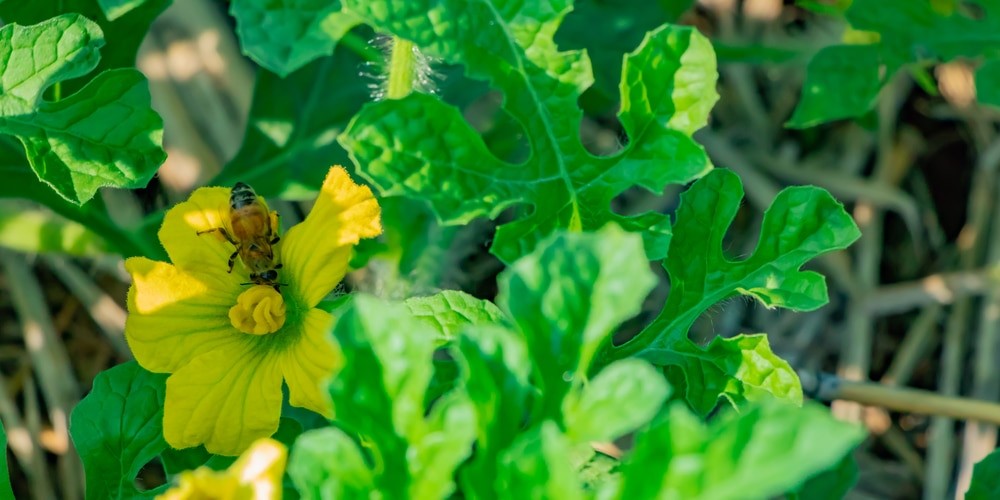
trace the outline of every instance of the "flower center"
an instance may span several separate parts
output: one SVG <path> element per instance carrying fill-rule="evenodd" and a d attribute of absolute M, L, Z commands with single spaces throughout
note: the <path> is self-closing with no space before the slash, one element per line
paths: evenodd
<path fill-rule="evenodd" d="M 229 311 L 229 317 L 233 326 L 244 333 L 256 335 L 265 335 L 275 332 L 283 326 L 286 318 L 286 307 L 282 297 L 273 287 L 264 285 L 256 285 L 238 295 L 237 302 Z"/>

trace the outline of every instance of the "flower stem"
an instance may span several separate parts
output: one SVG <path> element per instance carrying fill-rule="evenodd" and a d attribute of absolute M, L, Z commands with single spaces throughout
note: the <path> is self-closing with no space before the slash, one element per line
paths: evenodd
<path fill-rule="evenodd" d="M 391 52 L 387 76 L 386 99 L 400 99 L 413 92 L 414 82 L 417 75 L 416 66 L 417 62 L 414 52 L 414 44 L 407 40 L 394 36 L 391 43 Z"/>

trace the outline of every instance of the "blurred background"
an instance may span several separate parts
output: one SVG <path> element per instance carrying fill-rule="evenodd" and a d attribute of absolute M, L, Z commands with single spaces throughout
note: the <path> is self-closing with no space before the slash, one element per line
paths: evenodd
<path fill-rule="evenodd" d="M 813 313 L 771 312 L 747 300 L 735 299 L 705 315 L 692 331 L 693 338 L 766 331 L 776 352 L 804 374 L 834 373 L 840 379 L 891 389 L 883 407 L 862 406 L 854 393 L 835 393 L 830 404 L 838 417 L 867 425 L 871 436 L 856 453 L 861 475 L 849 498 L 951 498 L 964 491 L 973 465 L 997 446 L 997 425 L 961 417 L 964 405 L 1000 399 L 1000 226 L 997 170 L 1000 160 L 997 110 L 977 104 L 972 62 L 958 61 L 926 67 L 931 79 L 921 85 L 905 70 L 887 83 L 870 115 L 800 130 L 784 128 L 801 93 L 807 61 L 819 49 L 843 40 L 845 21 L 778 0 L 579 0 L 556 37 L 561 48 L 588 48 L 595 67 L 595 85 L 579 100 L 587 115 L 579 133 L 590 151 L 607 155 L 620 147 L 624 137 L 615 115 L 622 54 L 634 50 L 646 31 L 669 21 L 695 26 L 713 40 L 719 60 L 719 100 L 709 126 L 696 135 L 718 167 L 730 168 L 741 176 L 748 197 L 726 240 L 730 256 L 747 256 L 755 246 L 763 211 L 782 187 L 799 184 L 820 185 L 846 204 L 864 234 L 848 251 L 831 254 L 809 265 L 828 277 L 831 304 Z M 278 191 L 266 192 L 287 228 L 308 212 L 310 195 L 327 165 L 350 162 L 333 139 L 362 104 L 378 96 L 381 41 L 365 27 L 351 32 L 333 54 L 280 79 L 241 55 L 227 1 L 176 0 L 154 21 L 141 46 L 135 65 L 149 78 L 154 108 L 164 117 L 166 162 L 147 188 L 135 191 L 104 190 L 99 197 L 118 225 L 144 231 L 152 242 L 164 209 L 206 183 L 225 185 L 266 176 Z M 67 416 L 101 370 L 131 358 L 123 337 L 128 276 L 102 236 L 30 202 L 2 200 L 0 208 L 0 414 L 8 434 L 12 478 L 18 498 L 83 498 L 82 470 L 67 436 Z M 345 286 L 397 297 L 455 288 L 492 300 L 501 264 L 487 252 L 495 222 L 481 220 L 464 227 L 438 227 L 432 216 L 392 199 L 385 201 L 387 216 L 407 221 L 407 232 L 389 232 L 379 243 L 363 249 L 360 262 L 370 265 L 351 275 Z M 499 109 L 502 96 L 454 68 L 434 64 L 425 89 L 460 107 L 496 155 L 512 161 L 530 154 L 517 123 Z M 673 186 L 660 196 L 636 188 L 614 200 L 618 212 L 673 211 L 683 187 Z M 649 314 L 632 320 L 636 326 L 651 318 L 670 289 L 663 273 L 662 285 L 648 298 Z M 163 482 L 162 468 L 151 463 L 141 476 L 148 487 Z M 289 129 L 277 148 L 259 138 Z M 906 387 L 932 391 L 951 399 L 932 400 Z"/>

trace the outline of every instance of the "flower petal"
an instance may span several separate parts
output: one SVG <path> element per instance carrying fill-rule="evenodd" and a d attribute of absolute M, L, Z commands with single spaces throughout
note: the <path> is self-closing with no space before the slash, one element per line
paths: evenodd
<path fill-rule="evenodd" d="M 356 184 L 342 167 L 334 166 L 328 173 L 315 204 L 304 221 L 290 229 L 284 238 L 281 253 L 283 272 L 294 289 L 295 297 L 307 307 L 313 307 L 341 281 L 347 270 L 353 246 L 363 238 L 372 238 L 381 234 L 380 208 L 369 187 Z"/>
<path fill-rule="evenodd" d="M 248 274 L 239 258 L 235 259 L 237 267 L 232 273 L 228 273 L 228 260 L 237 249 L 218 231 L 199 235 L 198 232 L 222 227 L 232 235 L 229 219 L 229 205 L 230 189 L 221 187 L 204 187 L 195 190 L 187 200 L 177 204 L 167 211 L 158 236 L 173 263 L 184 270 L 200 270 L 216 274 L 227 275 L 238 283 L 247 281 Z"/>
<path fill-rule="evenodd" d="M 126 259 L 125 266 L 133 280 L 127 299 L 129 314 L 126 319 L 125 333 L 129 346 L 140 365 L 153 372 L 174 372 L 198 354 L 239 342 L 243 335 L 232 326 L 227 311 L 235 303 L 241 287 L 220 287 L 214 277 L 184 272 L 173 265 L 140 257 Z"/>
<path fill-rule="evenodd" d="M 289 401 L 291 405 L 306 408 L 329 418 L 333 417 L 332 403 L 328 393 L 321 389 L 321 384 L 343 365 L 343 359 L 340 351 L 330 338 L 330 330 L 334 318 L 327 312 L 317 309 L 311 309 L 304 315 L 301 328 L 303 329 L 297 343 L 282 354 L 281 369 L 290 393 Z"/>
<path fill-rule="evenodd" d="M 252 486 L 253 498 L 258 499 L 271 499 L 280 497 L 283 476 L 287 459 L 287 448 L 281 443 L 271 438 L 263 438 L 256 441 L 235 463 L 231 465 L 227 472 L 238 477 L 241 484 Z"/>
<path fill-rule="evenodd" d="M 276 357 L 265 351 L 256 349 L 252 342 L 245 342 L 207 352 L 197 357 L 168 378 L 164 410 L 163 430 L 165 439 L 172 447 L 180 449 L 204 444 L 209 453 L 231 456 L 238 455 L 257 439 L 273 435 L 278 428 L 281 406 L 281 371 Z"/>

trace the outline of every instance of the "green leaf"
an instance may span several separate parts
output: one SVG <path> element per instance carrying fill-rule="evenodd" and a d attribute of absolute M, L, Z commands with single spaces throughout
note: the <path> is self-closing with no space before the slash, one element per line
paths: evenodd
<path fill-rule="evenodd" d="M 635 446 L 621 470 L 624 481 L 618 498 L 677 498 L 711 500 L 729 498 L 767 498 L 792 489 L 813 475 L 836 465 L 866 436 L 862 428 L 837 420 L 822 406 L 809 404 L 801 408 L 772 400 L 741 414 L 729 414 L 706 425 L 681 405 L 674 405 L 669 412 L 636 438 Z"/>
<path fill-rule="evenodd" d="M 476 410 L 469 397 L 462 391 L 453 391 L 446 394 L 434 404 L 419 437 L 415 436 L 408 438 L 412 444 L 408 457 L 411 482 L 408 493 L 410 498 L 448 498 L 455 489 L 454 478 L 455 470 L 471 454 L 471 448 L 476 436 Z"/>
<path fill-rule="evenodd" d="M 965 496 L 965 500 L 987 500 L 995 498 L 1000 494 L 1000 450 L 995 450 L 979 462 L 975 464 L 969 488 Z"/>
<path fill-rule="evenodd" d="M 135 68 L 138 49 L 154 19 L 170 4 L 170 0 L 80 0 L 34 1 L 0 0 L 0 16 L 6 24 L 15 23 L 25 25 L 41 23 L 67 13 L 77 13 L 98 24 L 106 43 L 101 49 L 101 58 L 93 74 L 98 74 L 108 69 L 121 68 Z M 62 96 L 66 96 L 78 90 L 87 83 L 86 78 L 60 81 L 57 86 Z"/>
<path fill-rule="evenodd" d="M 615 362 L 605 368 L 581 390 L 570 392 L 563 402 L 563 415 L 567 436 L 572 442 L 609 441 L 620 437 L 646 423 L 656 415 L 669 394 L 670 388 L 658 371 L 646 361 L 637 359 L 628 359 Z"/>
<path fill-rule="evenodd" d="M 373 475 L 356 443 L 340 429 L 332 427 L 313 430 L 302 434 L 291 449 L 287 471 L 303 499 L 314 500 L 339 498 L 350 499 L 368 499 L 374 492 Z"/>
<path fill-rule="evenodd" d="M 468 326 L 500 323 L 503 319 L 503 315 L 499 308 L 489 301 L 478 299 L 466 293 L 459 291 L 446 290 L 431 296 L 410 298 L 405 301 L 410 313 L 427 325 L 439 332 L 438 338 L 445 342 L 455 339 L 458 335 L 459 331 Z"/>
<path fill-rule="evenodd" d="M 61 216 L 81 224 L 101 237 L 105 243 L 125 257 L 140 255 L 157 256 L 163 249 L 156 240 L 146 241 L 134 236 L 111 220 L 104 209 L 99 206 L 99 198 L 81 206 L 72 203 L 57 194 L 40 180 L 27 165 L 8 165 L 0 164 L 0 176 L 5 182 L 0 183 L 0 198 L 21 198 L 35 201 L 45 205 Z M 6 136 L 0 136 L 0 144 L 5 143 Z"/>
<path fill-rule="evenodd" d="M 23 204 L 0 200 L 0 245 L 9 248 L 24 252 L 39 253 L 55 252 L 78 256 L 95 256 L 108 253 L 104 240 L 79 223 L 67 220 L 47 210 L 23 206 Z"/>
<path fill-rule="evenodd" d="M 570 444 L 566 437 L 560 433 L 558 425 L 551 421 L 546 421 L 522 435 L 501 457 L 500 474 L 497 478 L 497 491 L 501 493 L 500 498 L 541 498 L 562 500 L 580 499 L 584 498 L 576 472 L 568 458 L 571 452 Z"/>
<path fill-rule="evenodd" d="M 710 43 L 692 27 L 664 26 L 648 34 L 638 49 L 625 58 L 621 88 L 623 104 L 619 117 L 629 134 L 629 143 L 620 153 L 609 157 L 592 157 L 579 141 L 581 113 L 576 100 L 592 81 L 587 55 L 579 51 L 558 52 L 552 37 L 569 8 L 568 2 L 525 2 L 501 9 L 487 2 L 470 9 L 466 2 L 414 1 L 401 7 L 386 1 L 365 2 L 346 0 L 343 5 L 377 29 L 414 42 L 425 54 L 451 64 L 464 64 L 468 77 L 485 79 L 505 94 L 504 109 L 521 123 L 533 154 L 524 164 L 510 164 L 492 155 L 458 110 L 422 93 L 366 105 L 339 139 L 363 175 L 386 196 L 403 195 L 427 200 L 444 224 L 461 224 L 480 216 L 495 218 L 506 208 L 517 206 L 520 210 L 516 221 L 499 226 L 491 251 L 507 263 L 530 252 L 541 240 L 559 229 L 595 230 L 612 221 L 645 236 L 648 252 L 662 251 L 671 234 L 666 216 L 654 212 L 630 216 L 612 213 L 609 202 L 616 196 L 637 185 L 658 193 L 669 183 L 685 183 L 705 173 L 711 166 L 703 148 L 692 140 L 689 133 L 704 126 L 707 113 L 717 99 L 715 59 Z M 462 18 L 461 27 L 447 20 Z"/>
<path fill-rule="evenodd" d="M 736 261 L 730 260 L 723 254 L 723 238 L 737 211 L 744 193 L 737 174 L 721 169 L 712 172 L 693 184 L 681 197 L 669 253 L 664 265 L 670 277 L 671 289 L 667 302 L 658 317 L 632 340 L 607 354 L 604 358 L 619 359 L 636 355 L 647 357 L 656 363 L 684 368 L 689 402 L 703 413 L 711 409 L 709 402 L 724 394 L 738 403 L 740 399 L 753 400 L 761 390 L 797 401 L 801 399 L 797 378 L 788 365 L 772 354 L 763 338 L 747 337 L 717 341 L 703 349 L 692 344 L 686 335 L 694 321 L 712 306 L 738 295 L 753 297 L 769 308 L 780 307 L 796 311 L 814 310 L 828 302 L 825 278 L 816 272 L 799 270 L 805 263 L 821 254 L 847 247 L 861 235 L 858 228 L 839 202 L 822 189 L 810 186 L 792 187 L 781 191 L 765 214 L 757 247 L 748 258 Z M 672 359 L 675 355 L 693 359 Z"/>
<path fill-rule="evenodd" d="M 0 450 L 4 450 L 0 457 L 0 499 L 5 500 L 14 500 L 14 496 L 11 483 L 7 459 L 7 448 L 8 442 L 5 428 L 0 422 Z"/>
<path fill-rule="evenodd" d="M 498 472 L 498 458 L 501 452 L 512 444 L 520 433 L 528 407 L 529 398 L 533 390 L 528 381 L 533 366 L 524 341 L 514 333 L 498 326 L 487 325 L 464 329 L 451 349 L 460 366 L 465 389 L 474 405 L 477 413 L 477 433 L 476 452 L 470 461 L 461 471 L 461 481 L 463 492 L 475 498 L 488 498 L 496 495 L 495 482 Z"/>
<path fill-rule="evenodd" d="M 880 73 L 880 60 L 878 52 L 872 45 L 839 45 L 824 48 L 817 53 L 809 63 L 800 101 L 786 125 L 793 128 L 804 128 L 837 119 L 859 116 L 871 108 L 883 83 Z"/>
<path fill-rule="evenodd" d="M 161 147 L 162 121 L 150 107 L 148 86 L 142 74 L 133 69 L 118 69 L 101 73 L 78 92 L 56 102 L 42 100 L 42 92 L 53 83 L 85 74 L 97 65 L 98 50 L 105 43 L 98 25 L 78 15 L 68 14 L 28 27 L 13 24 L 0 28 L 0 60 L 9 62 L 3 67 L 0 88 L 0 132 L 16 136 L 24 146 L 30 164 L 40 179 L 69 201 L 80 204 L 90 199 L 99 187 L 108 186 L 132 188 L 145 186 L 165 157 Z"/>
<path fill-rule="evenodd" d="M 669 377 L 684 394 L 689 404 L 701 415 L 708 415 L 717 405 L 721 396 L 738 409 L 750 403 L 774 397 L 796 404 L 801 404 L 803 400 L 802 388 L 797 374 L 789 364 L 771 351 L 767 337 L 763 334 L 749 335 L 742 334 L 731 338 L 715 337 L 709 345 L 703 347 L 690 342 L 682 342 L 670 349 L 644 351 L 641 356 L 656 365 L 666 367 Z"/>
<path fill-rule="evenodd" d="M 236 30 L 244 52 L 263 67 L 283 77 L 320 57 L 331 55 L 338 40 L 359 22 L 351 13 L 341 12 L 340 1 L 316 0 L 285 0 L 276 2 L 268 0 L 234 0 L 229 10 L 236 20 Z"/>
<path fill-rule="evenodd" d="M 560 419 L 562 398 L 569 388 L 569 381 L 585 377 L 594 355 L 602 345 L 609 343 L 611 334 L 621 322 L 639 313 L 644 298 L 654 286 L 655 280 L 644 254 L 639 236 L 628 233 L 612 224 L 595 233 L 558 233 L 544 241 L 530 254 L 518 260 L 498 278 L 497 304 L 514 320 L 527 343 L 544 396 L 544 408 L 538 415 L 542 418 Z"/>
<path fill-rule="evenodd" d="M 375 484 L 388 495 L 445 496 L 452 490 L 454 469 L 470 453 L 476 427 L 474 407 L 462 391 L 451 391 L 437 401 L 426 418 L 424 398 L 433 370 L 432 358 L 435 348 L 435 331 L 410 314 L 404 305 L 384 302 L 371 296 L 355 295 L 350 308 L 337 322 L 334 333 L 345 354 L 345 367 L 330 382 L 328 387 L 337 413 L 337 422 L 369 441 L 380 471 Z"/>
<path fill-rule="evenodd" d="M 866 45 L 841 45 L 823 49 L 810 64 L 802 99 L 789 124 L 795 127 L 804 127 L 839 118 L 860 116 L 870 109 L 878 90 L 900 69 L 906 66 L 949 61 L 960 58 L 984 58 L 988 61 L 1000 58 L 1000 2 L 975 2 L 975 11 L 965 4 L 902 0 L 854 0 L 846 10 L 845 15 L 853 30 L 874 33 L 873 43 Z"/>
<path fill-rule="evenodd" d="M 693 5 L 693 0 L 666 0 L 660 1 L 638 0 L 620 0 L 613 2 L 594 0 L 578 0 L 573 3 L 573 9 L 565 18 L 555 36 L 555 43 L 563 49 L 585 49 L 593 64 L 594 84 L 584 95 L 598 92 L 604 106 L 617 105 L 617 91 L 621 76 L 623 55 L 633 50 L 641 42 L 643 34 L 667 22 L 676 22 L 679 16 Z"/>
<path fill-rule="evenodd" d="M 981 103 L 1000 107 L 1000 59 L 984 62 L 975 73 L 975 84 L 977 100 Z"/>
<path fill-rule="evenodd" d="M 70 431 L 73 442 L 81 457 L 86 474 L 86 498 L 125 498 L 137 496 L 142 493 L 136 488 L 135 479 L 141 468 L 168 447 L 162 436 L 163 401 L 167 374 L 154 374 L 146 371 L 133 361 L 106 370 L 95 377 L 93 389 L 73 410 L 70 420 Z"/>
<path fill-rule="evenodd" d="M 853 454 L 847 454 L 838 464 L 811 477 L 788 494 L 789 500 L 842 500 L 857 481 L 859 476 L 859 468 Z"/>
<path fill-rule="evenodd" d="M 352 51 L 340 50 L 330 57 L 324 57 L 282 78 L 268 71 L 259 71 L 250 112 L 241 148 L 235 156 L 209 184 L 214 185 L 232 185 L 238 181 L 249 183 L 263 196 L 280 196 L 290 199 L 312 199 L 321 184 L 330 166 L 336 164 L 349 165 L 347 154 L 335 140 L 369 95 L 363 79 L 354 77 L 345 79 L 343 75 L 357 73 L 361 61 Z"/>
<path fill-rule="evenodd" d="M 96 0 L 108 21 L 113 21 L 138 8 L 147 2 L 147 0 Z"/>

